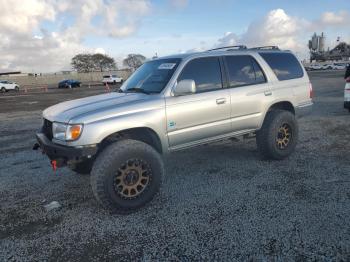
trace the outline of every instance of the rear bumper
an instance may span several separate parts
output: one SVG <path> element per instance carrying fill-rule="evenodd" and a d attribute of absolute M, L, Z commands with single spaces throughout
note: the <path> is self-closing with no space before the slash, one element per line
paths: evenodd
<path fill-rule="evenodd" d="M 295 108 L 295 113 L 298 118 L 306 116 L 311 114 L 313 106 L 313 102 L 309 101 L 311 102 L 309 102 L 305 104 L 300 105 L 296 107 Z"/>
<path fill-rule="evenodd" d="M 97 146 L 76 147 L 72 147 L 60 145 L 56 144 L 51 141 L 42 133 L 37 133 L 36 136 L 39 145 L 43 153 L 45 153 L 51 160 L 62 159 L 67 161 L 70 160 L 82 158 L 86 157 L 90 157 L 96 154 L 97 150 Z"/>

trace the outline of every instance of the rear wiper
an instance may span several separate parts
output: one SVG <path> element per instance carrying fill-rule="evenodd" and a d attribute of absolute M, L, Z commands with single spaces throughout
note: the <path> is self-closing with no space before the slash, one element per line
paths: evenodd
<path fill-rule="evenodd" d="M 123 91 L 126 92 L 137 92 L 146 94 L 150 94 L 151 93 L 141 88 L 133 87 L 134 88 L 130 88 Z"/>

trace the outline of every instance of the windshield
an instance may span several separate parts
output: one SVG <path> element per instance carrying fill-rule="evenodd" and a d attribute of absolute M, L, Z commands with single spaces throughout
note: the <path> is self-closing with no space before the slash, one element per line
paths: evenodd
<path fill-rule="evenodd" d="M 181 60 L 182 59 L 176 58 L 166 59 L 155 60 L 147 62 L 141 66 L 138 70 L 134 72 L 121 88 L 123 92 L 141 90 L 147 93 L 158 93 L 162 91 L 172 76 Z"/>

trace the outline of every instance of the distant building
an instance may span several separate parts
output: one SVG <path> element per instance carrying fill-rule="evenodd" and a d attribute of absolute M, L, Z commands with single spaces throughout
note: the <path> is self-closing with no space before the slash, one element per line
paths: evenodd
<path fill-rule="evenodd" d="M 340 61 L 338 60 L 349 61 L 350 59 L 350 45 L 344 42 L 340 42 L 336 47 L 332 49 L 328 48 L 327 52 L 326 50 L 325 52 L 325 36 L 323 32 L 320 36 L 315 33 L 314 34 L 311 39 L 310 41 L 309 39 L 308 45 L 310 52 L 310 62 L 315 61 L 319 62 L 320 61 Z M 339 41 L 339 37 L 338 40 L 336 41 Z"/>

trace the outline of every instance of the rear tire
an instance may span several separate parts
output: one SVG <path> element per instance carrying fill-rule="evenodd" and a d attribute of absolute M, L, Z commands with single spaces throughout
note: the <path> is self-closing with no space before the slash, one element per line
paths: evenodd
<path fill-rule="evenodd" d="M 129 213 L 142 207 L 152 200 L 159 190 L 164 172 L 164 168 L 162 159 L 159 153 L 151 146 L 142 142 L 130 139 L 126 139 L 114 143 L 105 148 L 99 155 L 94 163 L 91 174 L 91 186 L 96 199 L 103 207 L 117 213 Z"/>
<path fill-rule="evenodd" d="M 294 152 L 295 148 L 297 144 L 298 136 L 298 125 L 294 115 L 291 112 L 282 110 L 274 110 L 267 113 L 262 127 L 257 133 L 256 140 L 258 149 L 260 153 L 264 159 L 268 159 L 281 160 L 287 157 Z"/>
<path fill-rule="evenodd" d="M 15 88 L 16 93 L 17 92 L 19 92 L 19 87 L 17 85 Z"/>
<path fill-rule="evenodd" d="M 6 91 L 5 87 L 2 87 L 1 90 L 2 93 L 6 93 Z"/>

